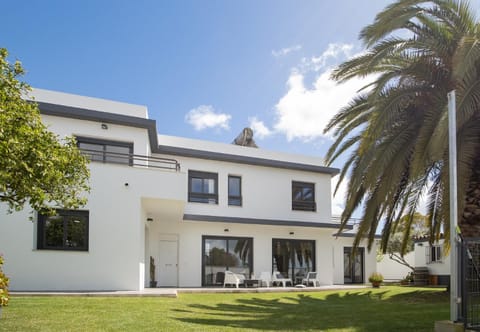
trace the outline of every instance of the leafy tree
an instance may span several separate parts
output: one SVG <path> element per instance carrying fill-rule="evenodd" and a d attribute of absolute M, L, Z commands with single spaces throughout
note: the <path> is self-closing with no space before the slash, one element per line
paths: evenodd
<path fill-rule="evenodd" d="M 217 266 L 226 267 L 224 266 L 230 267 L 234 267 L 238 266 L 239 262 L 239 259 L 235 256 L 230 253 L 226 253 L 225 249 L 215 247 L 210 250 L 209 256 L 207 258 L 207 265 Z"/>
<path fill-rule="evenodd" d="M 0 48 L 0 201 L 8 203 L 9 212 L 21 210 L 28 203 L 34 210 L 49 211 L 54 207 L 77 208 L 86 203 L 86 198 L 81 195 L 89 191 L 88 180 L 89 176 L 88 161 L 80 152 L 73 137 L 66 137 L 61 139 L 53 133 L 42 123 L 37 105 L 24 99 L 31 89 L 27 84 L 18 80 L 24 71 L 19 61 L 12 64 L 7 61 L 8 53 L 6 49 Z"/>
<path fill-rule="evenodd" d="M 405 259 L 405 255 L 414 250 L 414 243 L 413 238 L 425 236 L 429 232 L 428 217 L 416 212 L 413 216 L 407 215 L 403 216 L 399 221 L 397 228 L 393 234 L 392 234 L 386 247 L 383 251 L 379 249 L 377 256 L 381 260 L 386 253 L 390 259 L 409 268 L 414 272 L 414 267 L 409 264 Z M 406 232 L 409 233 L 406 246 L 403 246 L 404 238 Z M 409 219 L 413 217 L 413 221 Z M 409 224 L 410 229 L 407 228 Z"/>
<path fill-rule="evenodd" d="M 8 287 L 9 283 L 9 278 L 4 274 L 2 270 L 2 266 L 4 262 L 4 258 L 0 253 L 0 312 L 2 306 L 6 306 L 8 305 L 9 297 Z"/>
<path fill-rule="evenodd" d="M 334 132 L 335 140 L 325 157 L 329 165 L 345 152 L 350 154 L 340 174 L 340 182 L 349 178 L 344 211 L 342 215 L 342 226 L 346 225 L 353 212 L 363 204 L 362 219 L 354 243 L 357 247 L 362 238 L 367 237 L 370 250 L 377 228 L 381 224 L 382 234 L 381 247 L 385 249 L 402 215 L 413 216 L 424 193 L 428 194 L 428 212 L 431 228 L 430 241 L 438 239 L 442 230 L 449 236 L 448 125 L 447 93 L 455 88 L 457 97 L 458 193 L 459 225 L 465 236 L 480 236 L 480 26 L 467 2 L 454 0 L 398 0 L 377 15 L 374 22 L 361 31 L 360 37 L 366 46 L 364 53 L 340 65 L 332 75 L 339 83 L 354 78 L 374 77 L 373 83 L 367 85 L 346 107 L 339 111 L 324 130 Z M 407 247 L 411 228 L 407 227 L 402 243 L 402 251 Z"/>

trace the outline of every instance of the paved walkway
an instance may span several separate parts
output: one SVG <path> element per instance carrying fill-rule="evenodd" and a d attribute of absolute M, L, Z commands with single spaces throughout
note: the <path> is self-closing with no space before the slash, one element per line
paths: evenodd
<path fill-rule="evenodd" d="M 85 296 L 108 297 L 176 297 L 181 293 L 258 293 L 303 292 L 315 292 L 329 290 L 337 290 L 360 289 L 369 287 L 365 285 L 328 285 L 330 286 L 310 287 L 284 287 L 237 288 L 153 288 L 146 288 L 141 291 L 88 291 L 70 292 L 52 291 L 44 292 L 30 291 L 20 292 L 12 291 L 9 293 L 13 296 Z"/>

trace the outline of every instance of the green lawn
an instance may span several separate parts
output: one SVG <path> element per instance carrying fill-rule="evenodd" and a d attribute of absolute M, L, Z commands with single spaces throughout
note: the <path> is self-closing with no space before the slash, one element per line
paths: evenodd
<path fill-rule="evenodd" d="M 0 331 L 115 331 L 119 330 L 140 331 L 237 331 L 241 330 L 286 331 L 433 331 L 434 321 L 449 319 L 448 294 L 442 289 L 416 288 L 405 288 L 393 286 L 385 286 L 379 289 L 307 292 L 303 293 L 195 294 L 180 294 L 178 298 L 122 297 L 12 297 L 9 307 L 4 309 L 0 323 Z"/>

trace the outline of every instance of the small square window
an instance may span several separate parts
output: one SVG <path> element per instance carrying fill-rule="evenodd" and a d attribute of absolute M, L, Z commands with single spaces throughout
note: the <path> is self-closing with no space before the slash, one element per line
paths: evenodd
<path fill-rule="evenodd" d="M 88 211 L 69 210 L 57 210 L 57 215 L 50 216 L 39 214 L 38 216 L 37 239 L 37 249 L 69 250 L 84 251 L 88 251 L 88 235 L 89 213 Z"/>
<path fill-rule="evenodd" d="M 194 202 L 212 204 L 218 204 L 218 174 L 214 173 L 195 171 L 189 171 L 189 180 L 188 187 L 189 185 L 188 202 Z"/>
<path fill-rule="evenodd" d="M 315 194 L 315 183 L 308 183 L 302 182 L 292 181 L 292 210 L 309 211 L 316 211 Z"/>
<path fill-rule="evenodd" d="M 242 206 L 241 182 L 241 177 L 239 176 L 233 176 L 229 175 L 228 180 L 228 203 L 229 205 L 238 206 Z"/>

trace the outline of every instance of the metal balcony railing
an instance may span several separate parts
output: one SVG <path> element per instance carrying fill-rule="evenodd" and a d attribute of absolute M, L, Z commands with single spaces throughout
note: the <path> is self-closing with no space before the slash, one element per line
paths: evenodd
<path fill-rule="evenodd" d="M 81 149 L 81 152 L 86 156 L 93 162 L 97 162 L 119 164 L 130 166 L 150 168 L 159 169 L 165 169 L 169 170 L 180 171 L 180 164 L 176 159 L 163 158 L 133 154 L 128 154 L 95 150 Z"/>
<path fill-rule="evenodd" d="M 354 226 L 360 224 L 361 219 L 359 218 L 350 218 L 346 224 Z M 340 224 L 341 220 L 341 216 L 337 216 L 339 215 L 335 216 L 332 216 L 332 220 L 335 224 L 336 223 Z"/>
<path fill-rule="evenodd" d="M 316 210 L 316 203 L 313 201 L 307 201 L 297 200 L 293 200 L 292 203 L 292 210 L 301 211 L 310 211 L 315 212 Z"/>

